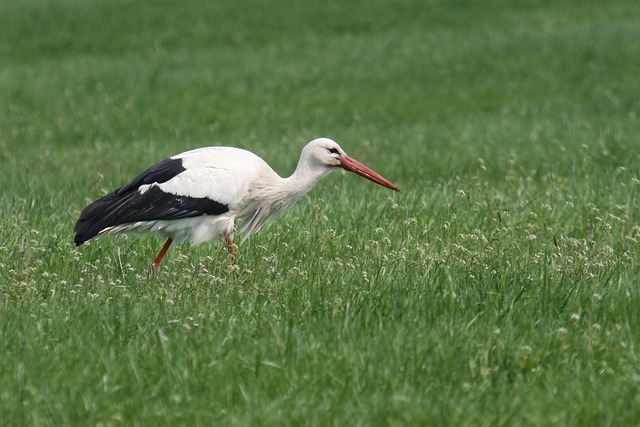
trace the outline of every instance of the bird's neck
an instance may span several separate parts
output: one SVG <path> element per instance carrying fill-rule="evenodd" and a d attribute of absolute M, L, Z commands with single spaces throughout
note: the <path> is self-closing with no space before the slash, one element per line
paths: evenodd
<path fill-rule="evenodd" d="M 312 189 L 315 184 L 326 175 L 331 172 L 331 169 L 321 165 L 310 165 L 305 162 L 300 162 L 291 176 L 283 180 L 288 188 L 289 192 L 297 198 L 302 196 Z"/>
<path fill-rule="evenodd" d="M 264 188 L 258 189 L 264 204 L 269 206 L 268 210 L 273 214 L 280 212 L 289 208 L 301 197 L 311 190 L 316 183 L 332 170 L 320 165 L 314 165 L 301 160 L 292 175 L 288 177 L 283 178 L 274 173 L 272 179 L 263 182 Z"/>

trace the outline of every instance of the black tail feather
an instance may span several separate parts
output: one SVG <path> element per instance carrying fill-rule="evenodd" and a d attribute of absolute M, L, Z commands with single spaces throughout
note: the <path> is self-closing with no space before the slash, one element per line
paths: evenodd
<path fill-rule="evenodd" d="M 116 225 L 118 221 L 115 219 L 115 215 L 122 207 L 126 202 L 125 197 L 118 197 L 117 190 L 92 203 L 84 209 L 76 223 L 74 228 L 75 234 L 74 242 L 78 246 L 96 236 L 103 230 L 109 227 Z"/>

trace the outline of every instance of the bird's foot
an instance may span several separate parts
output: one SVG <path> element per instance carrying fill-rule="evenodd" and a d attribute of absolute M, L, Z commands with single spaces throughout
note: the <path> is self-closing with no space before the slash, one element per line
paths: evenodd
<path fill-rule="evenodd" d="M 155 277 L 157 274 L 159 269 L 159 265 L 155 263 L 153 263 L 149 266 L 148 273 L 149 277 Z"/>

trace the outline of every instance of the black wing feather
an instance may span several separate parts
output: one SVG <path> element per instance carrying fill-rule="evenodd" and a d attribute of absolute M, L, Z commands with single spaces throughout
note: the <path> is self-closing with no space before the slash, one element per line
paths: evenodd
<path fill-rule="evenodd" d="M 229 206 L 207 198 L 194 198 L 165 192 L 156 186 L 152 186 L 142 195 L 138 190 L 141 185 L 158 184 L 168 181 L 186 170 L 183 166 L 181 159 L 167 159 L 151 167 L 139 175 L 126 185 L 108 194 L 102 198 L 92 203 L 83 210 L 75 226 L 75 242 L 77 246 L 97 235 L 106 228 L 129 223 L 144 221 L 180 219 L 205 215 L 219 215 L 228 211 Z"/>
<path fill-rule="evenodd" d="M 160 162 L 146 170 L 140 174 L 130 182 L 116 191 L 120 194 L 126 193 L 127 191 L 136 190 L 142 185 L 147 185 L 155 183 L 162 183 L 170 180 L 186 170 L 183 166 L 181 158 L 176 159 L 170 158 Z"/>

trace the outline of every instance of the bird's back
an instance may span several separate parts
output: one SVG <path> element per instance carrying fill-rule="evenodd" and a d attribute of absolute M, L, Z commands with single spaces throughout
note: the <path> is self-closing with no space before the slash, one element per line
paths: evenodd
<path fill-rule="evenodd" d="M 184 188 L 189 188 L 189 195 L 193 197 L 206 197 L 230 205 L 239 202 L 245 194 L 248 188 L 254 181 L 262 179 L 273 179 L 278 176 L 265 161 L 258 156 L 246 150 L 233 147 L 206 147 L 189 151 L 172 157 L 172 159 L 180 159 L 186 170 L 176 179 L 166 183 L 161 187 L 176 194 L 183 194 Z"/>

